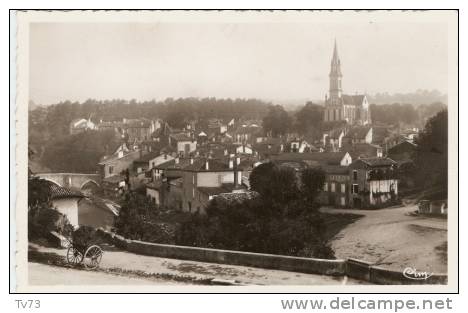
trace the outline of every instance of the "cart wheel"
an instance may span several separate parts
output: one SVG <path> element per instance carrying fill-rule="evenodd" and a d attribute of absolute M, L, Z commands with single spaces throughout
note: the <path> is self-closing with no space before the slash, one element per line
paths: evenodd
<path fill-rule="evenodd" d="M 100 264 L 103 252 L 101 248 L 100 247 L 96 245 L 91 245 L 86 251 L 84 255 L 84 265 L 89 269 L 96 269 L 99 265 Z"/>
<path fill-rule="evenodd" d="M 66 258 L 67 256 L 67 262 L 71 265 L 77 265 L 81 263 L 83 259 L 83 255 L 80 251 L 76 249 L 72 246 L 72 245 L 68 247 Z"/>

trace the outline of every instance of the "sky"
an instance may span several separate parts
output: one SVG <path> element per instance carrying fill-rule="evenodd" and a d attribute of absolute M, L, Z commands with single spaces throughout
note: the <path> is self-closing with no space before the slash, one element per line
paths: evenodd
<path fill-rule="evenodd" d="M 272 100 L 303 99 L 323 99 L 328 89 L 328 78 L 335 37 L 337 41 L 343 76 L 342 84 L 344 93 L 362 93 L 373 94 L 379 92 L 413 92 L 419 89 L 438 90 L 446 94 L 448 74 L 447 28 L 445 24 L 418 22 L 405 23 L 368 21 L 363 18 L 362 22 L 350 22 L 244 23 L 33 23 L 30 27 L 30 99 L 37 104 L 46 105 L 63 101 L 84 101 L 90 98 L 103 100 L 115 98 L 144 100 L 186 97 L 255 98 Z"/>

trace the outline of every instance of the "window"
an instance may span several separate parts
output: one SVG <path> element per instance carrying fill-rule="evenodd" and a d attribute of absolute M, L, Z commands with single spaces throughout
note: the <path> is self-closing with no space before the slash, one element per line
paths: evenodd
<path fill-rule="evenodd" d="M 345 193 L 346 191 L 346 186 L 343 182 L 341 185 L 341 193 Z"/>
<path fill-rule="evenodd" d="M 358 174 L 357 170 L 354 170 L 353 173 L 353 180 L 355 180 L 355 182 L 358 178 Z"/>
<path fill-rule="evenodd" d="M 352 189 L 352 193 L 354 194 L 358 194 L 359 192 L 359 185 L 357 184 L 353 184 Z"/>
<path fill-rule="evenodd" d="M 325 182 L 323 188 L 324 191 L 328 191 L 328 183 Z"/>
<path fill-rule="evenodd" d="M 108 170 L 109 174 L 112 174 L 113 172 L 113 166 L 109 166 Z"/>
<path fill-rule="evenodd" d="M 335 183 L 331 183 L 331 192 L 335 192 Z"/>

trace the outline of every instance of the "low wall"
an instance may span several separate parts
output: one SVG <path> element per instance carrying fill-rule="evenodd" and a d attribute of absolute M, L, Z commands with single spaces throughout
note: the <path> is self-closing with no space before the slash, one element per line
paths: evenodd
<path fill-rule="evenodd" d="M 342 276 L 346 275 L 350 277 L 376 284 L 395 285 L 430 284 L 447 284 L 447 275 L 443 274 L 433 274 L 426 279 L 411 279 L 404 276 L 402 271 L 397 271 L 378 267 L 371 263 L 360 260 L 353 259 L 343 260 L 335 260 L 307 258 L 237 251 L 194 247 L 159 244 L 126 239 L 121 236 L 99 228 L 98 232 L 102 235 L 104 239 L 125 250 L 138 254 L 160 257 L 222 264 L 237 265 L 315 274 Z"/>
<path fill-rule="evenodd" d="M 246 252 L 195 247 L 158 244 L 126 239 L 120 236 L 101 229 L 99 231 L 107 241 L 108 240 L 117 246 L 131 252 L 139 254 L 161 257 L 215 263 L 256 267 L 262 268 L 284 270 L 289 271 L 337 276 L 341 276 L 345 275 L 346 269 L 346 264 L 345 260 L 332 260 L 308 258 Z"/>

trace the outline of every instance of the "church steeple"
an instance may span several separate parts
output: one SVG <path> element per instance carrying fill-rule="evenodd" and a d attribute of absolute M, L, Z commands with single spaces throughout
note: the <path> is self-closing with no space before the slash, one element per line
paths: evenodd
<path fill-rule="evenodd" d="M 331 68 L 329 76 L 330 84 L 329 90 L 330 96 L 330 104 L 336 105 L 340 104 L 342 91 L 341 82 L 342 77 L 340 60 L 339 58 L 336 39 L 335 39 L 333 55 L 331 63 Z"/>

